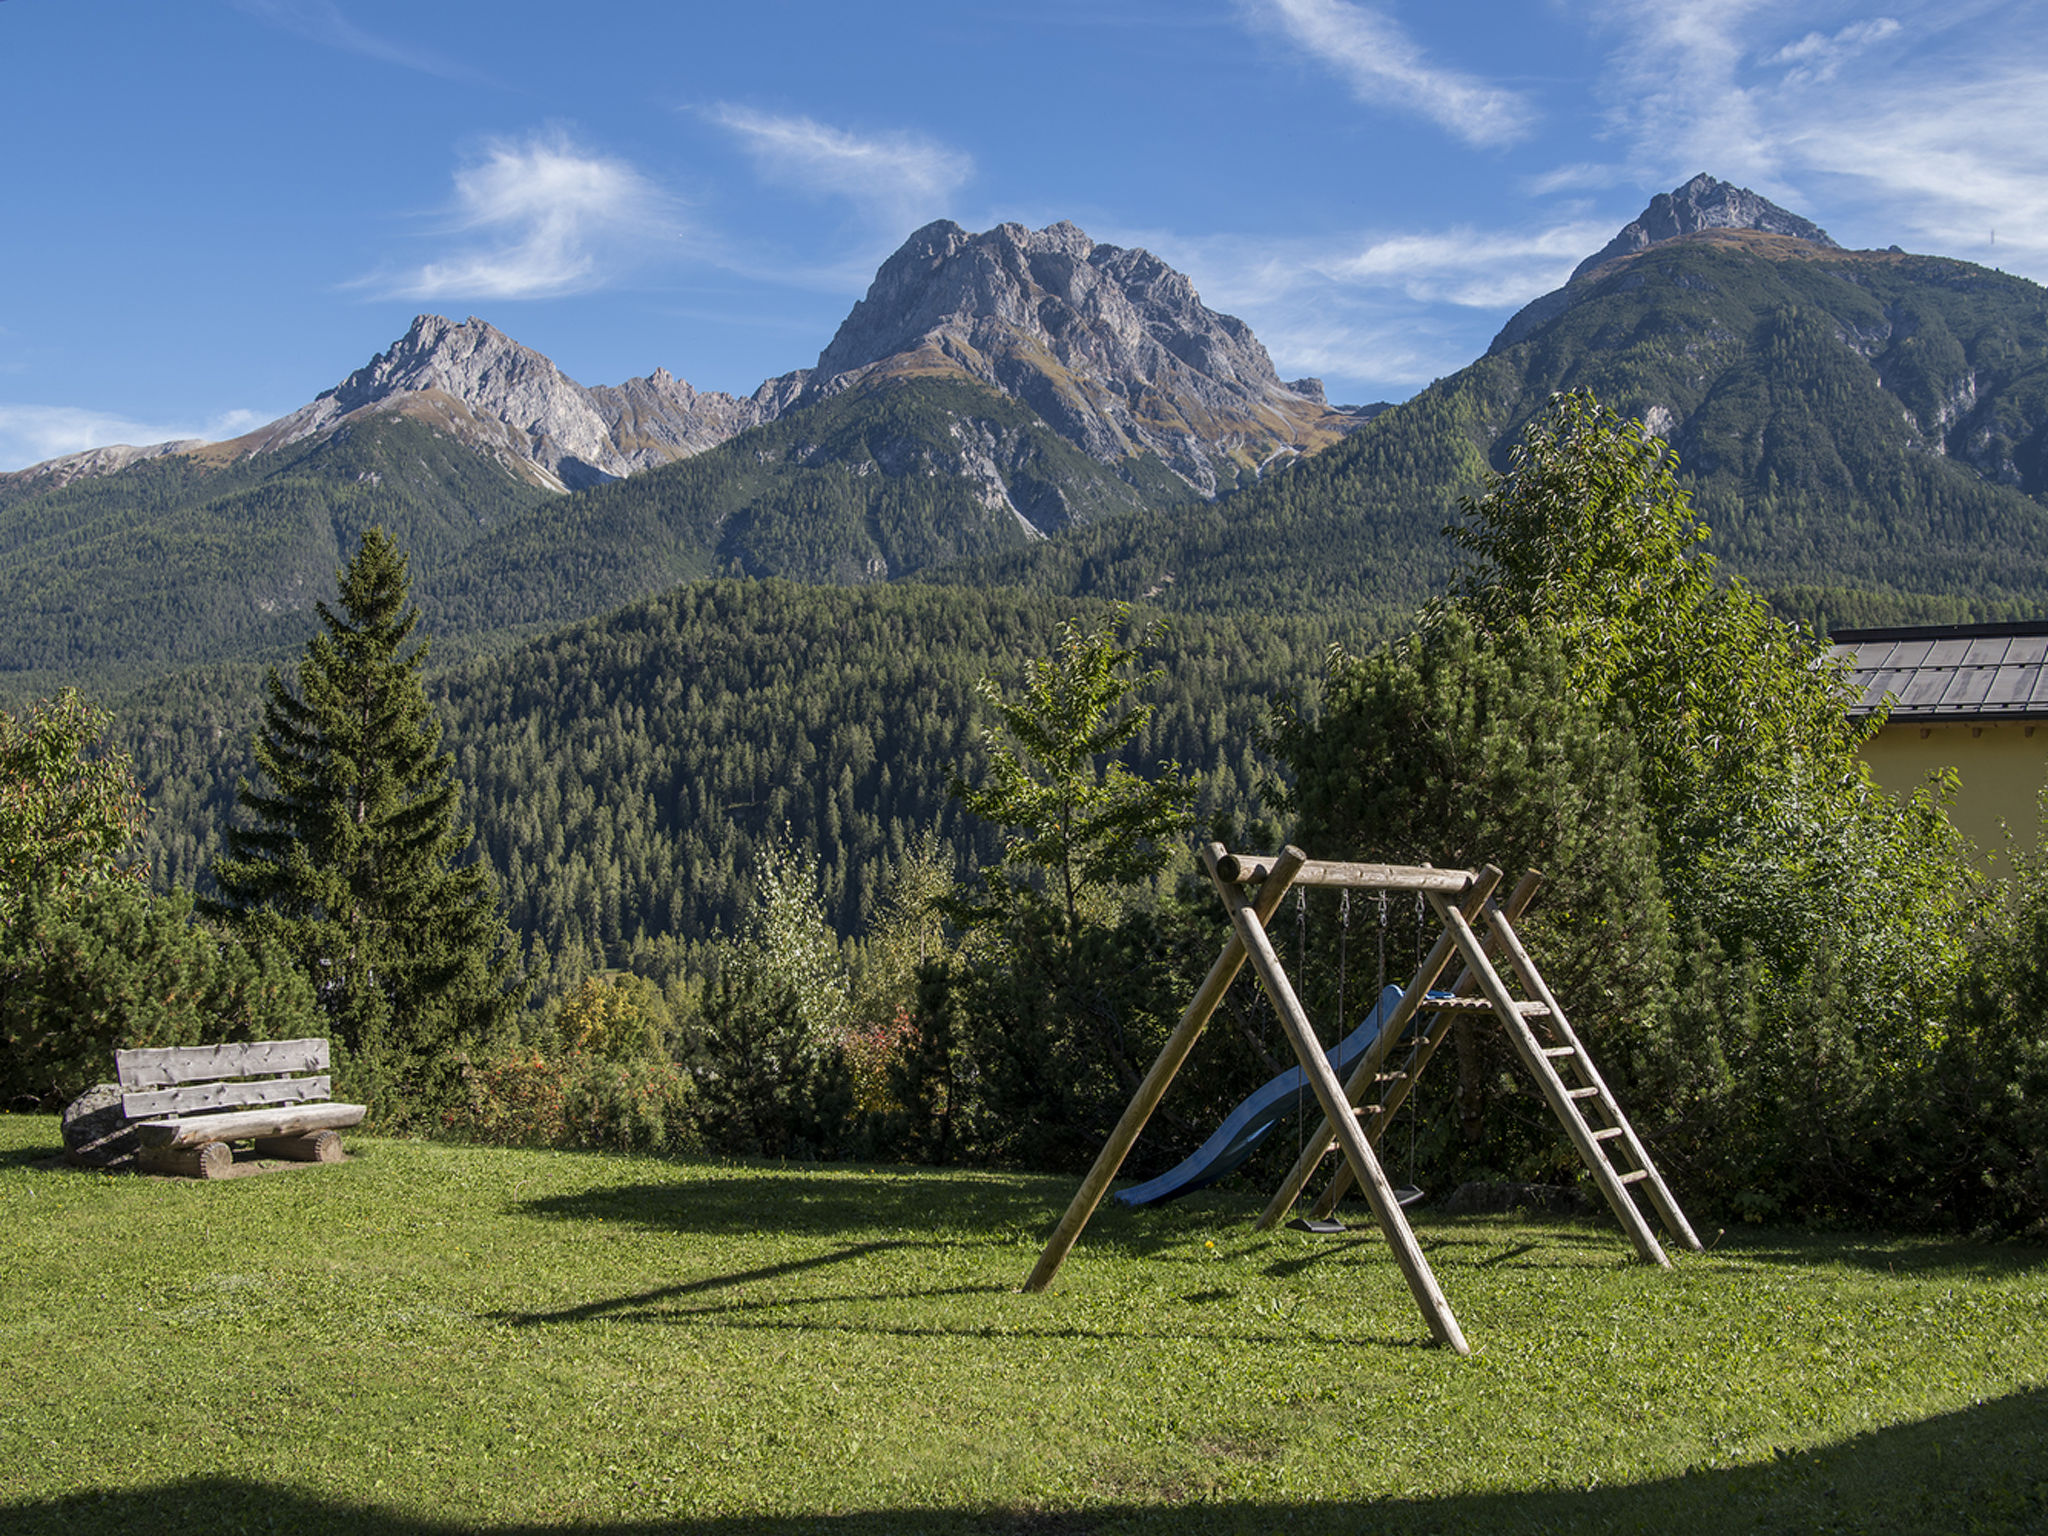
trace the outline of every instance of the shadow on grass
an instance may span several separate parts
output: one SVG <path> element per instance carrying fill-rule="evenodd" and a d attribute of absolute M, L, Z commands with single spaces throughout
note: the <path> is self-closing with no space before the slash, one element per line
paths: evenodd
<path fill-rule="evenodd" d="M 2019 1241 L 1990 1243 L 1936 1235 L 1920 1238 L 1884 1234 L 1765 1230 L 1725 1233 L 1717 1243 L 1709 1239 L 1711 1250 L 1723 1259 L 1767 1265 L 1807 1268 L 1827 1264 L 1902 1275 L 1950 1275 L 1960 1279 L 1993 1280 L 2048 1269 L 2048 1247 Z"/>
<path fill-rule="evenodd" d="M 604 1187 L 523 1201 L 513 1208 L 518 1213 L 553 1220 L 623 1223 L 650 1230 L 713 1235 L 793 1234 L 816 1235 L 908 1228 L 938 1231 L 1049 1229 L 1057 1213 L 1044 1190 L 1027 1187 L 1022 1180 L 948 1170 L 939 1175 L 901 1172 L 863 1174 L 841 1169 L 762 1169 L 737 1174 Z"/>
<path fill-rule="evenodd" d="M 68 1171 L 70 1166 L 61 1162 L 63 1147 L 59 1145 L 11 1149 L 0 1152 L 0 1171 L 51 1163 L 57 1170 Z"/>
<path fill-rule="evenodd" d="M 1750 1531 L 1975 1532 L 1982 1536 L 2023 1536 L 2048 1526 L 2048 1391 L 2036 1389 L 1921 1422 L 1874 1432 L 1816 1450 L 1781 1452 L 1767 1463 L 1579 1491 L 1510 1492 L 1397 1500 L 1302 1503 L 1208 1499 L 1185 1487 L 1160 1490 L 1160 1502 L 1103 1504 L 1071 1509 L 919 1507 L 830 1515 L 640 1518 L 575 1526 L 590 1536 L 896 1536 L 900 1533 L 992 1532 L 1012 1536 L 1194 1536 L 1207 1532 L 1490 1532 Z M 326 1499 L 275 1484 L 218 1478 L 0 1504 L 0 1527 L 14 1536 L 80 1532 L 208 1536 L 249 1529 L 370 1536 L 451 1536 L 478 1530 L 537 1536 L 560 1526 L 414 1518 L 372 1503 Z M 622 1482 L 612 1497 L 622 1507 L 645 1502 L 648 1492 Z"/>
<path fill-rule="evenodd" d="M 712 1236 L 852 1237 L 867 1233 L 926 1232 L 933 1242 L 957 1242 L 964 1234 L 1033 1244 L 1048 1236 L 1078 1181 L 1060 1177 L 988 1174 L 951 1170 L 874 1170 L 831 1166 L 763 1168 L 674 1181 L 644 1181 L 535 1198 L 515 1204 L 513 1212 L 551 1221 L 625 1224 L 649 1231 Z M 1290 1233 L 1253 1234 L 1249 1202 L 1209 1202 L 1131 1210 L 1105 1200 L 1082 1237 L 1082 1248 L 1120 1257 L 1152 1259 L 1207 1234 L 1233 1249 L 1286 1242 Z M 1560 1219 L 1544 1223 L 1541 1245 L 1524 1244 L 1514 1261 L 1537 1267 L 1580 1267 L 1629 1261 L 1628 1243 L 1618 1229 Z M 1486 1218 L 1431 1219 L 1425 1215 L 1416 1228 L 1424 1249 L 1438 1262 L 1501 1262 L 1502 1236 Z M 1284 1276 L 1336 1258 L 1385 1248 L 1368 1211 L 1346 1214 L 1351 1230 L 1272 1257 L 1273 1273 Z M 913 1247 L 902 1239 L 879 1238 L 859 1251 L 892 1242 Z M 1523 1235 L 1533 1223 L 1522 1220 L 1514 1230 Z"/>

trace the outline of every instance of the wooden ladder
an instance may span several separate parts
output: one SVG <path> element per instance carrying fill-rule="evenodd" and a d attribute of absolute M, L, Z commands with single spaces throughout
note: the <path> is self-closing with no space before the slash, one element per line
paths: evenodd
<path fill-rule="evenodd" d="M 1482 904 L 1482 919 L 1528 998 L 1515 999 L 1460 906 L 1431 891 L 1426 895 L 1462 957 L 1480 995 L 1424 1004 L 1442 1009 L 1487 1008 L 1501 1021 L 1513 1045 L 1642 1259 L 1668 1268 L 1668 1258 L 1630 1191 L 1640 1185 L 1668 1234 L 1689 1250 L 1700 1251 L 1702 1246 L 1641 1141 L 1517 935 L 1505 910 L 1489 896 Z"/>

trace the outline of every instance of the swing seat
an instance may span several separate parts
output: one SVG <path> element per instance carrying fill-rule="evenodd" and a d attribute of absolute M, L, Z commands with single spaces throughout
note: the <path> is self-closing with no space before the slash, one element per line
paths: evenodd
<path fill-rule="evenodd" d="M 1350 1230 L 1345 1223 L 1333 1217 L 1318 1218 L 1311 1216 L 1293 1218 L 1285 1224 L 1288 1228 L 1316 1235 L 1336 1235 Z M 1426 1191 L 1412 1185 L 1399 1187 L 1393 1191 L 1397 1204 L 1404 1210 L 1411 1208 L 1427 1198 Z"/>

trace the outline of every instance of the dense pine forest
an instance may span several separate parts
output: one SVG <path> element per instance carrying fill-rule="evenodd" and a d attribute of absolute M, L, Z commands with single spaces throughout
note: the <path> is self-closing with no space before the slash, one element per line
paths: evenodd
<path fill-rule="evenodd" d="M 529 941 L 615 964 L 634 941 L 665 934 L 701 939 L 734 928 L 751 899 L 761 849 L 785 831 L 818 859 L 825 909 L 836 931 L 851 936 L 867 924 L 886 870 L 925 829 L 936 828 L 961 876 L 990 852 L 992 829 L 968 827 L 947 797 L 950 780 L 975 768 L 983 719 L 974 688 L 983 675 L 1010 676 L 1066 616 L 1102 616 L 1107 606 L 1018 593 L 897 585 L 845 589 L 726 579 L 695 584 L 509 650 L 436 672 L 432 683 L 484 851 L 504 877 L 512 924 Z M 1273 765 L 1258 749 L 1272 697 L 1310 682 L 1332 640 L 1366 646 L 1380 633 L 1368 625 L 1305 618 L 1274 624 L 1176 616 L 1148 655 L 1169 677 L 1154 718 L 1125 754 L 1131 763 L 1180 762 L 1200 785 L 1203 816 L 1249 814 Z M 133 753 L 152 815 L 145 853 L 162 888 L 204 888 L 247 757 L 260 673 L 224 665 L 140 689 L 119 711 L 121 739 Z"/>

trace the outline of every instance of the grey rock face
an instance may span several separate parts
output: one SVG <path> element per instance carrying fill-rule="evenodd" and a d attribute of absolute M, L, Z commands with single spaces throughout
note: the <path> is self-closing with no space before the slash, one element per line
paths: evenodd
<path fill-rule="evenodd" d="M 138 1133 L 123 1113 L 121 1090 L 117 1084 L 102 1082 L 74 1099 L 62 1112 L 61 1127 L 65 1160 L 79 1166 L 98 1168 L 132 1167 L 139 1148 Z"/>
<path fill-rule="evenodd" d="M 777 413 L 800 386 L 773 379 L 750 399 L 696 390 L 663 369 L 616 387 L 586 388 L 561 372 L 552 361 L 473 317 L 459 325 L 440 316 L 421 315 L 395 345 L 306 406 L 255 434 L 259 452 L 321 433 L 360 413 L 392 409 L 425 416 L 479 442 L 554 489 L 579 489 L 701 451 Z"/>
<path fill-rule="evenodd" d="M 1070 221 L 1033 231 L 1012 223 L 974 235 L 946 220 L 919 229 L 885 264 L 812 369 L 802 398 L 829 396 L 881 373 L 960 372 L 1024 401 L 1065 437 L 1102 462 L 1150 450 L 1203 493 L 1215 493 L 1217 455 L 1285 456 L 1329 442 L 1352 422 L 1324 404 L 1319 380 L 1281 382 L 1265 349 L 1243 322 L 1204 306 L 1189 279 L 1147 251 L 1097 244 Z"/>
<path fill-rule="evenodd" d="M 1671 192 L 1655 195 L 1643 214 L 1622 229 L 1609 244 L 1580 264 L 1572 274 L 1573 281 L 1618 256 L 1628 255 L 1658 243 L 1709 229 L 1744 229 L 1788 236 L 1836 249 L 1836 243 L 1819 226 L 1772 203 L 1757 194 L 1702 173 Z"/>

